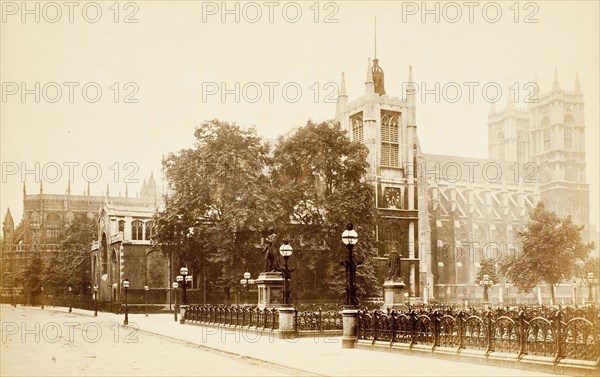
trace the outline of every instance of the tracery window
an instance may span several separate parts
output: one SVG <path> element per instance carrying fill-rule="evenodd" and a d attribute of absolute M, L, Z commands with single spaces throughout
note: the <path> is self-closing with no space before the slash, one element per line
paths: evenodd
<path fill-rule="evenodd" d="M 399 167 L 399 113 L 388 111 L 382 111 L 381 124 L 381 165 L 391 167 Z"/>

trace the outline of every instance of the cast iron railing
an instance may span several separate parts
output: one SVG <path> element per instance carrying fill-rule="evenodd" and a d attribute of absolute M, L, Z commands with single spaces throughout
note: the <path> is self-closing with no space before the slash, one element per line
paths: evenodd
<path fill-rule="evenodd" d="M 423 308 L 407 312 L 393 311 L 384 312 L 360 310 L 358 317 L 358 338 L 363 340 L 378 341 L 393 343 L 408 343 L 411 347 L 417 344 L 440 347 L 481 350 L 487 353 L 496 352 L 516 354 L 520 357 L 524 355 L 543 356 L 554 358 L 554 362 L 564 359 L 600 361 L 600 341 L 599 336 L 600 312 L 598 308 L 572 309 L 541 308 L 499 309 L 491 311 L 473 310 L 457 310 L 449 308 L 445 310 Z"/>
<path fill-rule="evenodd" d="M 340 311 L 331 310 L 323 311 L 320 307 L 315 311 L 295 311 L 294 320 L 294 328 L 296 333 L 304 331 L 307 332 L 321 333 L 339 331 L 340 333 L 343 329 L 342 315 Z"/>
<path fill-rule="evenodd" d="M 275 330 L 279 328 L 279 315 L 277 309 L 260 309 L 256 307 L 226 306 L 208 305 L 192 305 L 187 308 L 186 315 L 186 321 L 193 323 L 214 324 L 265 330 Z"/>

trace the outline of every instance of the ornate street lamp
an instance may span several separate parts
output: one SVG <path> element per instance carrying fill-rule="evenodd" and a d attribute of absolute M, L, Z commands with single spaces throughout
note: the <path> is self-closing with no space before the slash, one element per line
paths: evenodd
<path fill-rule="evenodd" d="M 173 281 L 172 286 L 174 294 L 174 321 L 176 321 L 178 320 L 177 315 L 177 295 L 178 283 Z"/>
<path fill-rule="evenodd" d="M 128 325 L 128 289 L 130 285 L 130 284 L 127 278 L 123 282 L 123 286 L 125 290 L 125 316 L 123 325 L 126 326 Z"/>
<path fill-rule="evenodd" d="M 148 317 L 148 298 L 149 286 L 145 285 L 144 287 L 145 293 L 144 295 L 145 299 L 145 316 Z"/>
<path fill-rule="evenodd" d="M 180 275 L 177 276 L 176 279 L 182 289 L 182 300 L 181 305 L 187 305 L 187 287 L 192 281 L 192 276 L 188 276 L 188 268 L 184 266 L 180 268 Z"/>
<path fill-rule="evenodd" d="M 482 286 L 484 290 L 483 293 L 483 302 L 489 304 L 489 288 L 493 286 L 493 282 L 490 278 L 488 274 L 483 274 L 483 278 L 480 282 L 480 286 Z"/>
<path fill-rule="evenodd" d="M 355 284 L 356 276 L 356 264 L 353 259 L 353 248 L 358 241 L 358 234 L 353 228 L 353 223 L 348 223 L 345 230 L 342 235 L 342 240 L 348 251 L 348 259 L 342 263 L 346 266 L 346 297 L 345 305 L 358 306 L 358 301 L 356 297 L 356 288 Z"/>
<path fill-rule="evenodd" d="M 254 279 L 251 279 L 251 275 L 250 272 L 245 272 L 243 275 L 243 279 L 240 280 L 240 282 L 245 289 L 245 305 L 248 305 L 248 293 L 250 285 L 256 284 L 255 283 Z"/>
<path fill-rule="evenodd" d="M 594 273 L 590 271 L 587 275 L 587 278 L 584 278 L 584 285 L 588 285 L 588 303 L 591 303 L 590 304 L 594 302 L 593 292 L 593 288 L 597 283 L 597 279 L 594 278 Z"/>
<path fill-rule="evenodd" d="M 68 286 L 69 298 L 69 313 L 73 312 L 72 311 L 73 302 L 72 287 L 70 286 Z"/>
<path fill-rule="evenodd" d="M 293 251 L 292 247 L 286 239 L 284 241 L 279 250 L 284 259 L 284 276 L 283 299 L 283 304 L 287 306 L 287 305 L 291 304 L 290 295 L 290 289 L 289 285 L 290 271 L 288 267 L 288 258 L 292 255 Z"/>
<path fill-rule="evenodd" d="M 98 285 L 94 285 L 93 290 L 94 288 L 94 297 L 95 309 L 94 316 L 96 317 L 98 314 Z"/>

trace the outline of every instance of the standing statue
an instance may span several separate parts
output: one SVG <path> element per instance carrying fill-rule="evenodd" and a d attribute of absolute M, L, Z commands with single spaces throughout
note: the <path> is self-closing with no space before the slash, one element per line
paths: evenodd
<path fill-rule="evenodd" d="M 265 272 L 279 272 L 283 271 L 283 267 L 282 258 L 279 251 L 280 245 L 279 239 L 274 229 L 269 229 L 269 236 L 265 239 L 266 243 L 263 249 L 263 252 L 265 256 Z"/>
<path fill-rule="evenodd" d="M 388 259 L 388 280 L 398 280 L 401 276 L 401 257 L 395 247 L 393 247 L 389 254 Z"/>

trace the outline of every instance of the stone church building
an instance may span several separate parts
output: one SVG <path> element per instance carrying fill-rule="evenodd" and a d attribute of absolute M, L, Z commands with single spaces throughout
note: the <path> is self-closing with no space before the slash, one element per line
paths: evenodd
<path fill-rule="evenodd" d="M 24 184 L 23 189 L 23 216 L 21 221 L 16 227 L 9 208 L 3 221 L 3 236 L 0 254 L 1 259 L 0 274 L 0 295 L 7 296 L 15 292 L 7 292 L 16 284 L 15 288 L 20 289 L 20 280 L 13 277 L 19 276 L 21 270 L 27 267 L 29 260 L 36 254 L 40 256 L 42 261 L 47 260 L 61 251 L 59 246 L 67 225 L 76 214 L 82 213 L 91 218 L 99 218 L 98 235 L 106 235 L 111 242 L 116 240 L 117 230 L 122 231 L 120 222 L 114 232 L 106 232 L 107 217 L 112 220 L 118 218 L 126 221 L 126 232 L 122 234 L 117 249 L 120 253 L 121 245 L 131 245 L 132 255 L 140 254 L 139 248 L 151 249 L 148 238 L 151 227 L 148 222 L 152 217 L 161 200 L 153 174 L 143 182 L 141 191 L 136 196 L 130 196 L 126 189 L 125 196 L 111 196 L 108 185 L 103 195 L 92 195 L 89 184 L 83 195 L 73 195 L 69 184 L 64 195 L 44 193 L 42 182 L 38 193 L 28 194 Z M 106 247 L 103 253 L 94 256 L 92 267 L 92 283 L 99 286 L 101 300 L 110 300 L 109 288 L 104 284 L 98 284 L 102 275 L 106 274 L 107 266 L 113 267 L 114 263 L 121 263 L 121 259 L 108 252 Z M 161 276 L 157 277 L 149 275 L 149 279 L 140 285 L 154 284 L 163 288 L 168 286 L 168 281 L 164 283 Z M 158 263 L 155 259 L 157 254 L 151 254 L 148 260 L 145 253 L 141 265 L 151 267 Z M 118 275 L 114 273 L 106 275 L 112 287 Z M 100 238 L 93 244 L 103 245 Z M 140 283 L 132 283 L 134 289 Z M 137 220 L 141 221 L 143 225 L 139 226 Z M 95 276 L 101 271 L 101 276 Z"/>
<path fill-rule="evenodd" d="M 524 109 L 516 108 L 510 97 L 504 109 L 497 111 L 493 105 L 488 118 L 488 159 L 426 154 L 427 148 L 419 144 L 415 97 L 416 93 L 411 66 L 403 97 L 392 97 L 386 93 L 384 75 L 378 59 L 369 59 L 363 96 L 353 100 L 348 99 L 344 74 L 341 81 L 335 118 L 349 133 L 351 140 L 362 143 L 368 148 L 369 171 L 366 178 L 375 188 L 375 202 L 382 218 L 375 230 L 381 256 L 386 256 L 393 248 L 400 252 L 402 263 L 402 276 L 408 293 L 416 302 L 423 298 L 460 302 L 482 296 L 476 277 L 482 258 L 498 259 L 502 254 L 519 252 L 518 232 L 528 220 L 528 213 L 540 199 L 552 210 L 562 216 L 571 215 L 575 222 L 585 226 L 585 237 L 589 239 L 589 190 L 586 182 L 584 100 L 577 77 L 572 92 L 561 88 L 556 74 L 550 91 L 535 96 L 535 101 Z M 492 290 L 492 295 L 499 295 L 506 286 L 502 284 Z"/>

